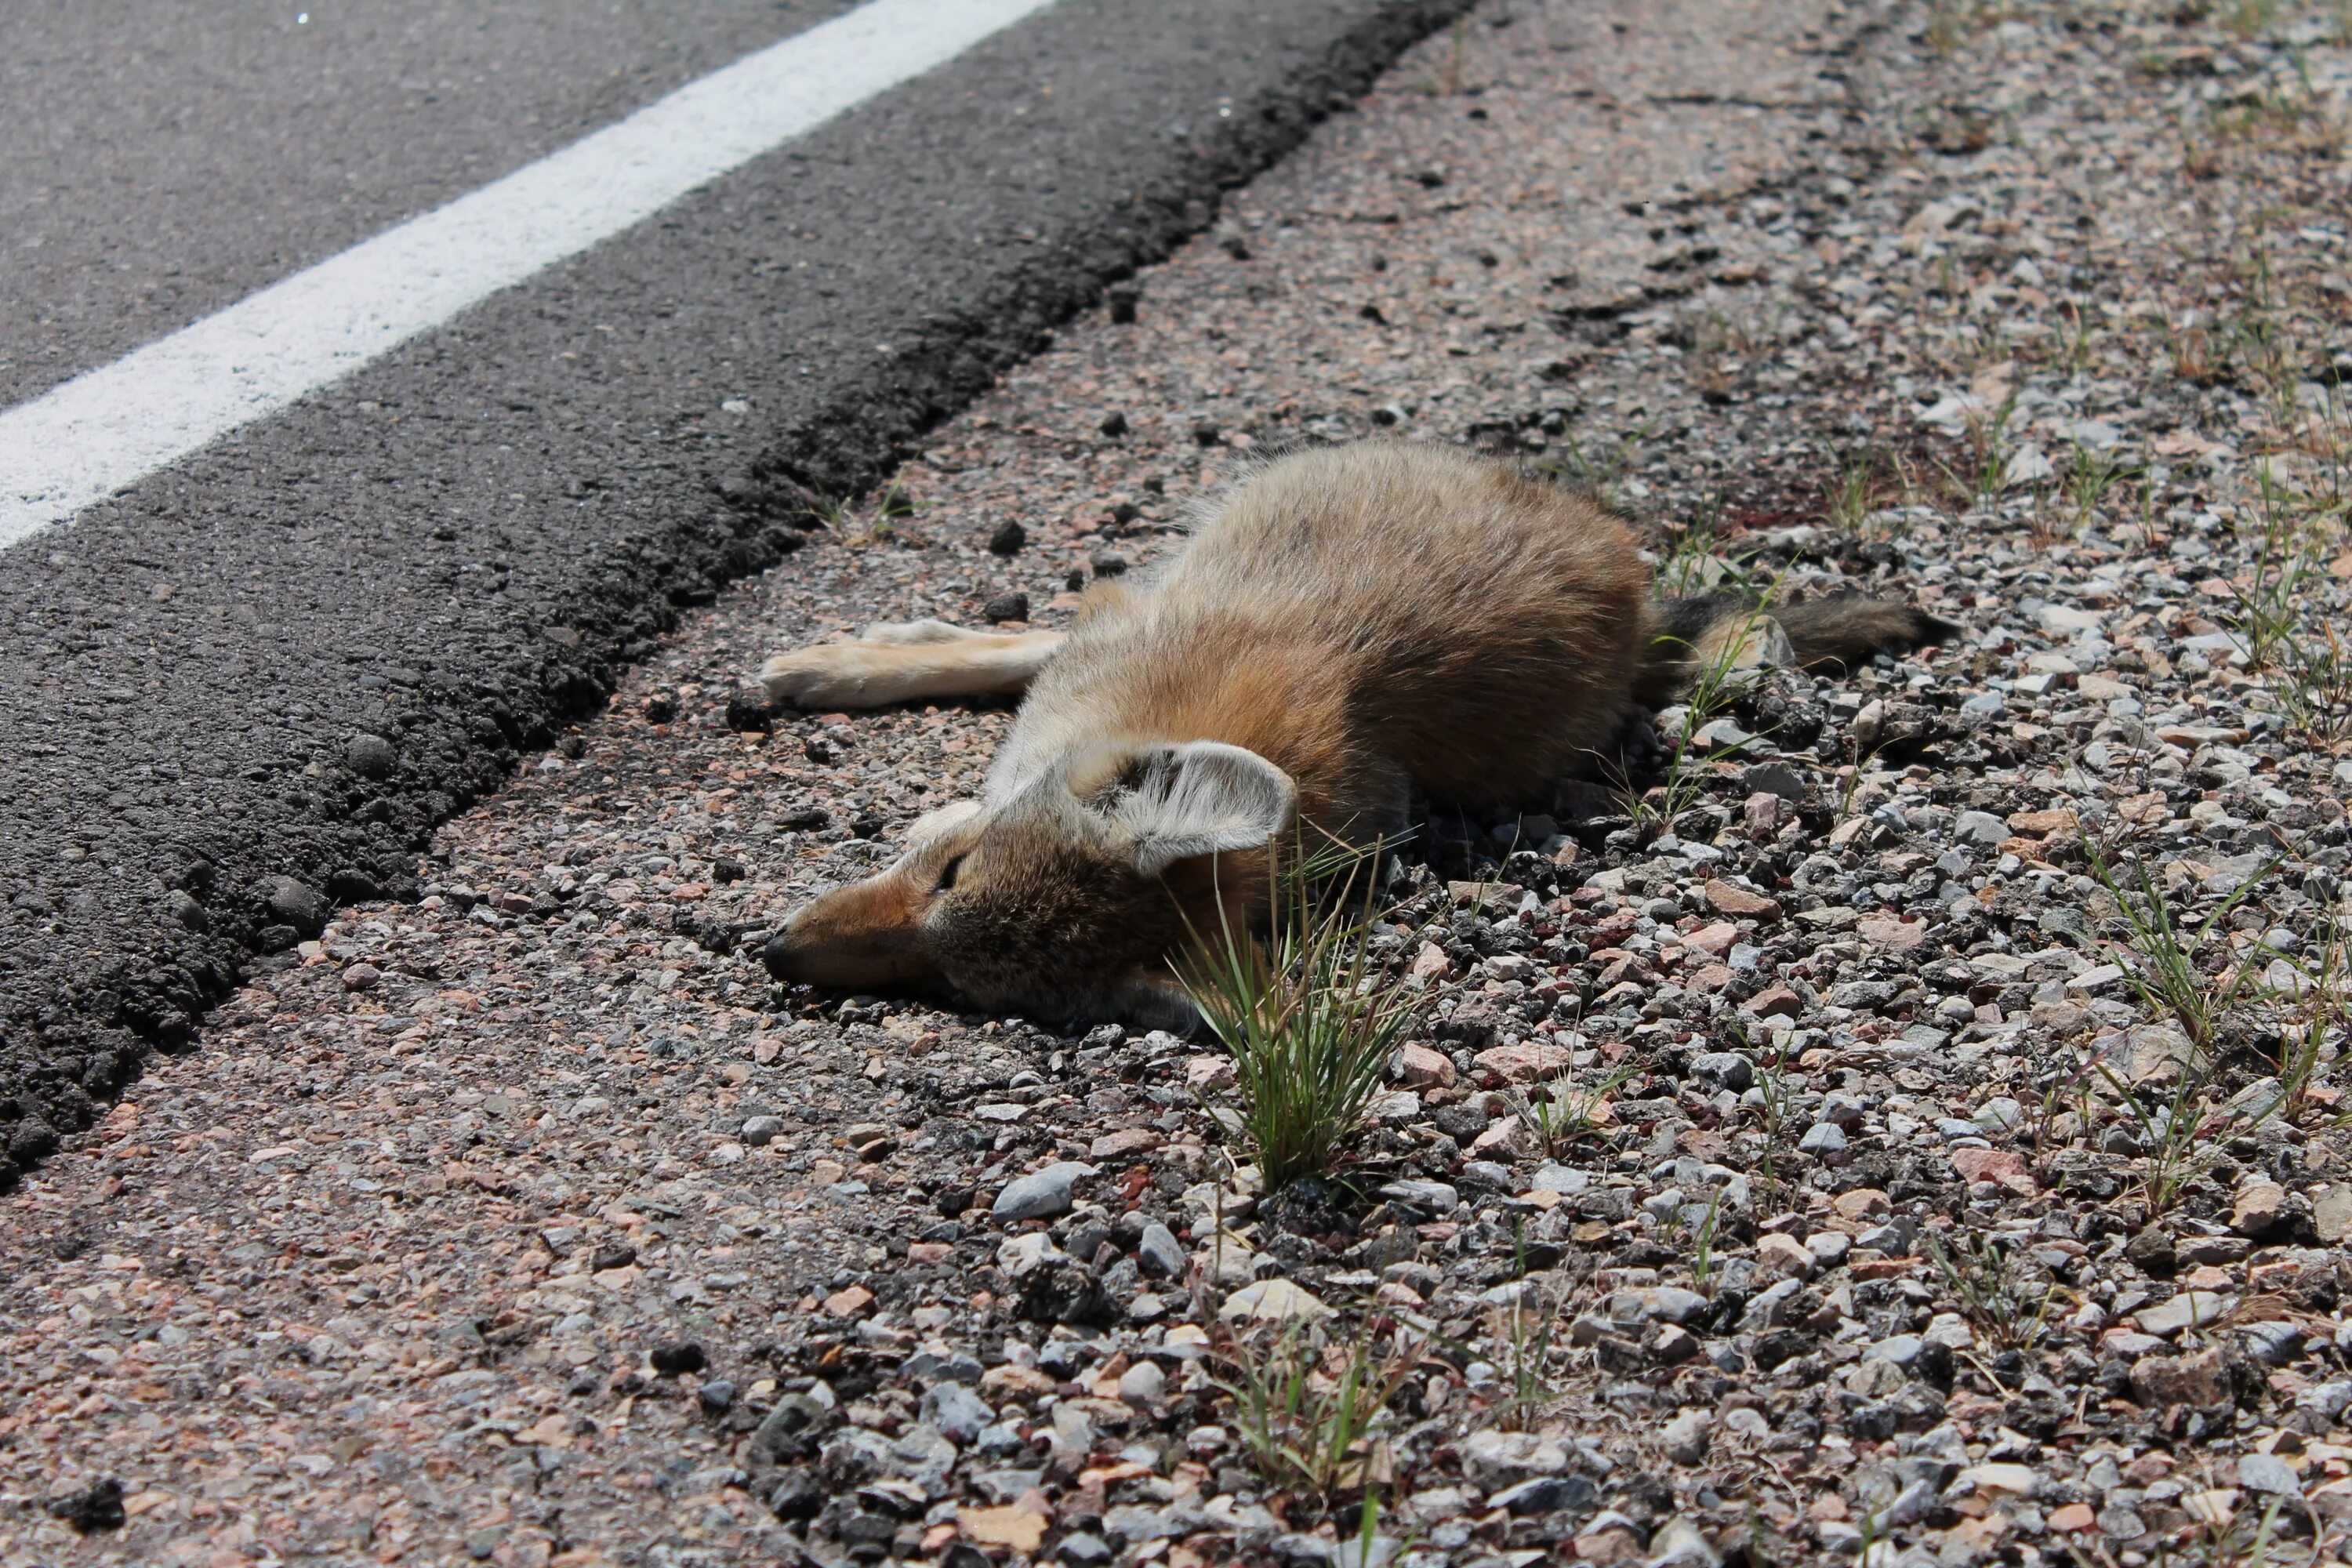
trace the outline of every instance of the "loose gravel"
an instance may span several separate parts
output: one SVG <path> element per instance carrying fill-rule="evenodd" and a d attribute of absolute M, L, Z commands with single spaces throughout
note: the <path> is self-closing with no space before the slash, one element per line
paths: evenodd
<path fill-rule="evenodd" d="M 883 495 L 817 526 L 787 566 L 714 606 L 418 863 L 415 901 L 361 904 L 253 977 L 193 1054 L 164 1061 L 0 1207 L 0 1563 L 140 1562 L 1362 1563 L 2240 1562 L 2337 1558 L 2352 1515 L 2352 1331 L 2340 1308 L 2352 1199 L 2341 1106 L 2344 693 L 2313 660 L 2345 602 L 2347 46 L 2338 17 L 2267 7 L 1489 4 L 1228 205 L 1220 226 L 939 431 Z M 1646 519 L 1669 583 L 1902 595 L 1967 628 L 1953 646 L 1826 679 L 1774 671 L 1717 712 L 1668 711 L 1628 751 L 1632 792 L 1584 785 L 1508 818 L 1433 813 L 1402 860 L 1376 947 L 1422 1007 L 1349 1181 L 1269 1194 L 1220 1123 L 1232 1070 L 1207 1043 L 773 988 L 757 945 L 801 898 L 882 861 L 906 822 L 977 787 L 1008 709 L 768 715 L 742 689 L 762 654 L 882 617 L 1060 623 L 1083 585 L 1165 550 L 1186 501 L 1262 441 L 1380 432 L 1517 452 Z M 1281 1345 L 1393 1370 L 1385 1410 L 1325 1500 L 1258 1467 L 1228 1384 Z M 2134 866 L 2178 912 L 2196 966 L 2180 1008 L 2144 997 Z M 1367 1481 L 1382 1500 L 1368 1543 L 1353 1501 Z"/>

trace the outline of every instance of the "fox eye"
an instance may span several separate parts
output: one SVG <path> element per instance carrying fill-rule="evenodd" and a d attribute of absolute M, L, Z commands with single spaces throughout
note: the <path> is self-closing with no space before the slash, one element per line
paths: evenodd
<path fill-rule="evenodd" d="M 965 858 L 961 855 L 950 859 L 940 870 L 933 890 L 937 893 L 948 891 L 955 886 Z"/>

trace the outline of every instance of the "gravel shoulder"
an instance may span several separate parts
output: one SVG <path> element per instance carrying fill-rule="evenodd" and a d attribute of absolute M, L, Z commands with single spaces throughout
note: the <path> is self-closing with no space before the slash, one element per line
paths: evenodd
<path fill-rule="evenodd" d="M 2336 18 L 2271 9 L 1545 5 L 1483 5 L 1226 205 L 1219 224 L 925 438 L 920 455 L 775 571 L 690 616 L 614 699 L 437 837 L 412 901 L 353 908 L 236 993 L 195 1053 L 166 1058 L 0 1204 L 0 1563 L 243 1561 L 1329 1563 L 2237 1563 L 2340 1559 L 2352 1507 L 2342 951 L 2349 683 L 2325 658 L 2346 601 L 2347 46 Z M 1630 759 L 1637 797 L 1583 788 L 1507 818 L 1430 817 L 1378 942 L 1423 1008 L 1348 1185 L 1267 1194 L 1217 1121 L 1230 1067 L 1205 1043 L 775 990 L 757 942 L 803 897 L 883 860 L 905 823 L 978 785 L 1007 709 L 762 715 L 740 696 L 761 655 L 878 618 L 1066 618 L 1080 586 L 1165 549 L 1184 502 L 1260 441 L 1380 432 L 1515 451 L 1644 518 L 1669 584 L 1897 593 L 1966 627 L 1956 645 L 1831 680 L 1775 673 L 1713 713 L 1667 712 Z M 1269 1475 L 1228 1392 L 1286 1328 L 1337 1375 L 1359 1349 L 1390 1396 L 1328 1491 Z M 2187 963 L 2168 1001 L 2146 931 L 2159 900 Z M 1382 1497 L 1370 1551 L 1353 1533 L 1364 1485 Z"/>

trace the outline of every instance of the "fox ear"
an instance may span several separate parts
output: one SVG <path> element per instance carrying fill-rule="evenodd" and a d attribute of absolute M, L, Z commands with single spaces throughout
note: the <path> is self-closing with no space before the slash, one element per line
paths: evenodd
<path fill-rule="evenodd" d="M 1201 855 L 1264 846 L 1289 825 L 1296 805 L 1296 787 L 1287 774 L 1263 757 L 1242 748 L 1211 741 L 1174 745 L 1153 745 L 1125 752 L 1114 759 L 1101 785 L 1085 794 L 1086 804 L 1130 835 L 1138 870 L 1155 877 L 1178 861 Z"/>

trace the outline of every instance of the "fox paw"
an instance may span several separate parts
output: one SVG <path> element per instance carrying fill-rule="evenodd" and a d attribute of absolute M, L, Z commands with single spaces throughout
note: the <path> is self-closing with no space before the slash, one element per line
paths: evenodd
<path fill-rule="evenodd" d="M 997 635 L 969 630 L 932 617 L 906 623 L 876 623 L 864 627 L 858 635 L 858 642 L 887 646 L 907 646 L 968 641 Z"/>
<path fill-rule="evenodd" d="M 854 642 L 816 645 L 773 656 L 761 668 L 760 679 L 772 705 L 791 704 L 803 709 L 875 706 L 895 700 L 887 694 L 877 694 L 876 688 L 891 668 L 887 656 L 879 654 L 876 644 Z"/>

